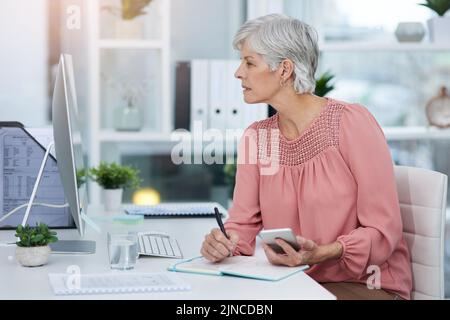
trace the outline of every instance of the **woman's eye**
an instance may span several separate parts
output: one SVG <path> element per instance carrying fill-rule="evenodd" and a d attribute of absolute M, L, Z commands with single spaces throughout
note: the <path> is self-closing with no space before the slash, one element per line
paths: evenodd
<path fill-rule="evenodd" d="M 248 62 L 247 61 L 247 66 L 253 66 L 253 64 Z"/>

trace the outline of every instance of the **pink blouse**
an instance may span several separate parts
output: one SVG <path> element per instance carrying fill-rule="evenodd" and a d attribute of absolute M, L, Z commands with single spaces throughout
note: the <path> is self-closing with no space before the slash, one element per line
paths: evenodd
<path fill-rule="evenodd" d="M 402 233 L 402 224 L 391 156 L 382 129 L 368 110 L 362 106 L 329 99 L 327 105 L 300 136 L 294 140 L 287 140 L 278 129 L 278 116 L 254 123 L 247 129 L 240 143 L 233 204 L 229 210 L 229 218 L 225 224 L 226 229 L 238 231 L 240 238 L 235 255 L 253 255 L 255 247 L 255 237 L 261 229 L 291 228 L 295 234 L 313 240 L 319 245 L 340 242 L 344 248 L 340 260 L 330 260 L 311 267 L 306 273 L 319 282 L 351 282 L 366 283 L 368 278 L 375 279 L 373 266 L 379 267 L 379 280 L 382 288 L 395 293 L 405 299 L 409 299 L 412 286 L 412 276 L 409 252 Z"/>

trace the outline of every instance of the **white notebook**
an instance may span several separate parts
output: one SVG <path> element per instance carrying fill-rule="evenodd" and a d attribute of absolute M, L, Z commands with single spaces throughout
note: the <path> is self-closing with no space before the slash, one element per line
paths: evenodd
<path fill-rule="evenodd" d="M 309 268 L 307 265 L 295 267 L 280 266 L 269 263 L 261 247 L 258 247 L 255 252 L 255 256 L 234 256 L 226 259 L 219 263 L 214 263 L 210 262 L 201 256 L 178 262 L 168 267 L 169 271 L 193 273 L 222 276 L 234 276 L 261 280 L 274 281 L 279 281 Z"/>
<path fill-rule="evenodd" d="M 166 273 L 129 273 L 126 272 L 122 273 L 90 274 L 83 274 L 79 275 L 73 274 L 49 274 L 49 279 L 55 295 L 72 295 L 95 294 L 132 293 L 158 292 L 181 291 L 187 291 L 191 289 L 190 285 L 180 281 L 178 278 Z"/>

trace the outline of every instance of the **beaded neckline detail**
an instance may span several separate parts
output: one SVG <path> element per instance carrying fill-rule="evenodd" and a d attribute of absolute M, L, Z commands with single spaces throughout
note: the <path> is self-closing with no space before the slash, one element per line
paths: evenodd
<path fill-rule="evenodd" d="M 327 104 L 320 113 L 301 134 L 299 137 L 293 140 L 288 140 L 280 133 L 278 125 L 278 115 L 275 115 L 268 119 L 261 121 L 255 123 L 252 127 L 258 131 L 258 160 L 266 163 L 275 157 L 278 159 L 281 166 L 298 166 L 312 159 L 330 147 L 339 146 L 339 129 L 341 114 L 345 105 L 329 98 Z M 267 141 L 271 142 L 273 138 L 278 143 L 267 143 Z"/>
<path fill-rule="evenodd" d="M 331 99 L 327 98 L 327 102 L 326 104 L 319 113 L 311 122 L 300 134 L 299 136 L 294 139 L 290 140 L 285 137 L 281 132 L 279 125 L 279 117 L 278 113 L 273 116 L 273 128 L 280 130 L 279 133 L 280 139 L 285 141 L 286 143 L 291 144 L 296 142 L 300 140 L 313 128 L 314 128 L 315 123 L 321 120 L 321 119 L 328 110 L 328 108 L 331 102 Z"/>

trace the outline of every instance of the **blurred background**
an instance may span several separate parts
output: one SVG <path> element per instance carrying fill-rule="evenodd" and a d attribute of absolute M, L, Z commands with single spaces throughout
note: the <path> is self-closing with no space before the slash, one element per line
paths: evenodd
<path fill-rule="evenodd" d="M 217 201 L 227 207 L 231 199 L 234 177 L 233 167 L 222 164 L 174 164 L 171 160 L 172 147 L 176 144 L 169 134 L 176 129 L 191 129 L 198 96 L 204 94 L 210 99 L 216 98 L 214 91 L 202 82 L 201 67 L 194 67 L 193 61 L 203 62 L 211 69 L 209 82 L 219 84 L 223 80 L 231 88 L 235 85 L 230 68 L 223 73 L 214 66 L 219 61 L 229 61 L 234 66 L 240 54 L 232 49 L 232 39 L 239 26 L 248 19 L 270 13 L 285 13 L 311 24 L 319 32 L 321 56 L 317 77 L 329 97 L 364 104 L 382 125 L 396 164 L 423 167 L 450 174 L 450 129 L 441 129 L 431 124 L 450 124 L 449 98 L 440 94 L 441 87 L 450 87 L 450 41 L 447 28 L 442 32 L 433 22 L 438 13 L 418 4 L 418 0 L 171 0 L 0 0 L 0 121 L 21 121 L 27 128 L 51 127 L 51 101 L 55 71 L 61 53 L 73 54 L 79 110 L 84 138 L 86 158 L 91 167 L 103 161 L 131 165 L 139 169 L 143 180 L 141 190 L 125 190 L 124 202 L 132 202 L 136 192 L 147 193 L 150 202 L 177 200 Z M 268 106 L 245 106 L 252 116 L 242 116 L 238 127 L 249 125 L 254 119 L 267 117 L 270 113 Z M 207 127 L 214 127 L 218 120 L 225 129 L 227 122 L 220 122 L 218 106 L 212 102 L 204 111 L 209 115 Z M 101 191 L 90 183 L 90 198 L 94 204 L 102 201 Z M 431 119 L 427 118 L 427 110 L 434 104 L 440 106 Z M 224 158 L 235 157 L 232 150 Z"/>

